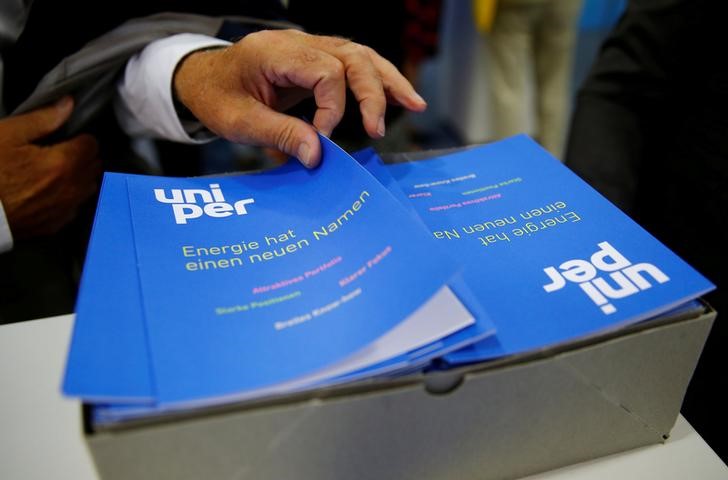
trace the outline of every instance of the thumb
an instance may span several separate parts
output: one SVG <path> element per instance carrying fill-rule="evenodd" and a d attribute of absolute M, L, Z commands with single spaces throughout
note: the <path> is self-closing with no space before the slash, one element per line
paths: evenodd
<path fill-rule="evenodd" d="M 69 96 L 65 96 L 54 104 L 34 110 L 30 112 L 8 118 L 8 124 L 15 133 L 14 136 L 21 144 L 26 144 L 42 138 L 54 132 L 66 122 L 70 116 L 73 110 L 73 99 Z"/>
<path fill-rule="evenodd" d="M 280 113 L 259 102 L 254 102 L 252 106 L 248 103 L 246 112 L 235 123 L 237 131 L 224 136 L 231 140 L 273 147 L 296 158 L 306 167 L 313 168 L 319 164 L 321 156 L 321 148 L 319 139 L 314 127 L 303 121 L 286 114 Z"/>

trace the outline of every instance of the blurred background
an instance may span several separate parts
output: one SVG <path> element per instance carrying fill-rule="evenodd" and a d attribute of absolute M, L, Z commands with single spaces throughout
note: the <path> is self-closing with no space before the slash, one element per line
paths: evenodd
<path fill-rule="evenodd" d="M 558 47 L 566 58 L 559 67 L 566 77 L 560 80 L 564 93 L 558 98 L 567 125 L 577 88 L 584 80 L 603 42 L 625 9 L 626 0 L 507 0 L 493 3 L 493 23 L 487 31 L 476 23 L 477 2 L 449 0 L 405 0 L 401 2 L 374 0 L 351 16 L 349 3 L 317 0 L 290 0 L 288 6 L 292 19 L 311 32 L 345 36 L 374 48 L 400 68 L 428 102 L 428 108 L 423 114 L 412 114 L 393 109 L 389 113 L 386 138 L 374 143 L 363 134 L 356 109 L 348 111 L 344 121 L 333 133 L 332 138 L 350 151 L 372 145 L 383 153 L 452 147 L 495 140 L 514 133 L 525 132 L 538 139 L 539 128 L 538 85 L 534 64 L 528 57 L 534 54 L 539 39 L 534 33 L 529 44 L 524 44 L 511 74 L 520 78 L 523 95 L 515 113 L 517 132 L 499 129 L 498 112 L 494 110 L 492 98 L 495 94 L 491 88 L 493 29 L 497 24 L 497 9 L 512 3 L 517 8 L 525 4 L 527 9 L 572 2 L 576 5 L 559 21 L 572 23 L 574 37 Z M 201 164 L 203 174 L 276 165 L 280 160 L 255 147 L 239 146 L 220 141 L 204 147 Z M 531 27 L 544 29 L 546 36 L 566 30 L 547 17 L 548 12 L 525 12 L 523 24 L 513 26 L 514 36 L 524 33 L 523 29 Z M 335 22 L 319 13 L 329 11 Z M 564 138 L 568 135 L 564 126 L 559 133 Z M 564 152 L 560 150 L 551 152 L 559 158 Z M 307 107 L 301 107 L 301 114 L 306 115 Z"/>

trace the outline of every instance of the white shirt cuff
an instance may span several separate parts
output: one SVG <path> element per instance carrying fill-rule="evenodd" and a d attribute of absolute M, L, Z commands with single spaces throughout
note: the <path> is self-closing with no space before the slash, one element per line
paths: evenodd
<path fill-rule="evenodd" d="M 160 138 L 183 143 L 203 143 L 215 137 L 207 130 L 200 135 L 194 131 L 201 130 L 193 125 L 187 131 L 179 119 L 173 103 L 172 86 L 173 75 L 180 60 L 193 51 L 218 46 L 228 46 L 230 42 L 199 34 L 178 34 L 152 42 L 128 61 L 123 77 L 117 84 L 118 95 L 115 104 L 116 115 L 123 130 L 131 136 Z"/>
<path fill-rule="evenodd" d="M 0 203 L 0 253 L 4 253 L 12 250 L 13 246 L 13 239 L 7 219 L 3 207 L 1 200 Z"/>

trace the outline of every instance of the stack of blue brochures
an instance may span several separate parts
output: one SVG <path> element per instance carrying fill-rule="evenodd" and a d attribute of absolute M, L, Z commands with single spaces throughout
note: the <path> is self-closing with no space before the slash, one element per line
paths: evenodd
<path fill-rule="evenodd" d="M 485 146 L 413 162 L 384 164 L 372 149 L 355 154 L 356 161 L 324 137 L 322 166 L 310 171 L 293 162 L 272 171 L 247 175 L 187 179 L 111 174 L 105 176 L 77 305 L 77 317 L 62 390 L 93 405 L 97 422 L 114 422 L 137 416 L 281 395 L 373 377 L 392 376 L 425 368 L 436 359 L 447 365 L 459 365 L 550 347 L 604 332 L 663 313 L 711 290 L 711 284 L 527 137 L 520 136 Z"/>
<path fill-rule="evenodd" d="M 527 136 L 521 135 L 490 144 L 414 161 L 384 164 L 373 150 L 360 151 L 354 156 L 429 228 L 441 249 L 465 266 L 460 277 L 496 325 L 497 334 L 443 357 L 450 364 L 476 362 L 557 345 L 628 325 L 664 313 L 706 293 L 714 288 L 712 284 Z"/>
<path fill-rule="evenodd" d="M 474 317 L 447 285 L 462 268 L 439 249 L 427 231 L 388 191 L 342 150 L 322 137 L 323 166 L 309 171 L 295 162 L 263 174 L 184 179 L 114 174 L 105 175 L 77 306 L 77 316 L 63 389 L 65 393 L 98 405 L 98 415 L 109 420 L 149 411 L 168 411 L 276 395 L 425 367 L 434 359 L 495 333 L 487 316 Z"/>

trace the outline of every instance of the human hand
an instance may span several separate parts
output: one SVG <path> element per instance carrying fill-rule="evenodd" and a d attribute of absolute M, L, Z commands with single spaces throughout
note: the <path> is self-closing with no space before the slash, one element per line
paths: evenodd
<path fill-rule="evenodd" d="M 19 239 L 54 233 L 76 216 L 77 207 L 96 191 L 98 178 L 102 167 L 97 157 L 97 144 L 92 136 L 84 134 L 53 145 L 43 146 L 32 143 L 54 132 L 68 120 L 73 109 L 73 100 L 69 97 L 65 97 L 55 104 L 28 113 L 0 120 L 0 196 L 7 219 L 14 237 Z"/>
<path fill-rule="evenodd" d="M 296 30 L 268 30 L 250 34 L 227 48 L 195 52 L 186 57 L 178 67 L 173 82 L 177 98 L 211 131 L 233 142 L 273 147 L 298 158 L 305 166 L 314 167 L 320 162 L 321 149 L 316 130 L 328 136 L 341 119 L 344 111 L 347 84 L 357 99 L 366 132 L 374 139 L 385 135 L 384 117 L 387 101 L 414 111 L 424 111 L 426 103 L 394 66 L 371 49 L 342 38 L 310 35 Z M 280 113 L 312 93 L 317 107 L 312 126 L 299 119 Z"/>

